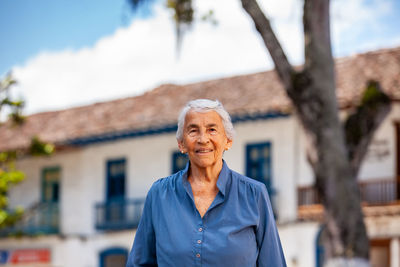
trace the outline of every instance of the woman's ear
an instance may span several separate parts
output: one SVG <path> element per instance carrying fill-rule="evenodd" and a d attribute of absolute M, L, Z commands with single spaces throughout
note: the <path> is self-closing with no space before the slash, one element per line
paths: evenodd
<path fill-rule="evenodd" d="M 181 153 L 183 154 L 187 152 L 185 147 L 182 141 L 178 141 L 178 147 Z"/>
<path fill-rule="evenodd" d="M 229 150 L 231 147 L 233 143 L 233 140 L 229 139 L 227 139 L 227 141 L 225 145 L 225 151 Z"/>

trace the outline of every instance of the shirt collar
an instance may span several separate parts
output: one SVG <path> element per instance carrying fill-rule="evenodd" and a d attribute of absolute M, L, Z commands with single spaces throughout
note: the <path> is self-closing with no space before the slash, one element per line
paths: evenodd
<path fill-rule="evenodd" d="M 217 181 L 217 186 L 222 194 L 225 196 L 225 194 L 228 182 L 229 174 L 229 169 L 227 165 L 223 159 L 223 165 Z"/>
<path fill-rule="evenodd" d="M 229 169 L 225 161 L 223 159 L 223 165 L 218 178 L 217 182 L 217 186 L 220 192 L 225 196 L 225 194 L 227 186 L 229 179 Z M 182 179 L 183 177 L 183 183 L 186 189 L 190 188 L 190 184 L 188 181 L 188 172 L 190 164 L 190 161 L 188 161 L 188 162 L 183 170 Z"/>

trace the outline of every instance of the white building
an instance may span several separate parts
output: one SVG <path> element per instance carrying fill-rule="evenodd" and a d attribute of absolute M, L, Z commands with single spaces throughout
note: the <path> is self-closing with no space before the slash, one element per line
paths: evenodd
<path fill-rule="evenodd" d="M 145 196 L 152 183 L 159 178 L 167 176 L 184 164 L 185 160 L 178 152 L 175 138 L 176 120 L 179 111 L 188 100 L 199 98 L 219 99 L 232 116 L 237 133 L 233 146 L 224 157 L 230 168 L 265 182 L 269 189 L 277 218 L 279 231 L 288 266 L 319 267 L 318 258 L 323 254 L 318 242 L 321 228 L 322 207 L 318 204 L 312 187 L 314 178 L 305 156 L 306 139 L 299 123 L 293 114 L 291 105 L 275 73 L 271 71 L 185 85 L 164 85 L 140 96 L 59 111 L 41 113 L 29 116 L 21 129 L 10 128 L 6 125 L 0 126 L 0 151 L 15 149 L 23 150 L 28 147 L 32 136 L 38 135 L 41 139 L 56 144 L 57 152 L 49 157 L 24 157 L 18 161 L 18 167 L 26 173 L 26 180 L 11 189 L 9 194 L 11 207 L 23 206 L 26 210 L 23 220 L 12 229 L 3 229 L 0 241 L 0 266 L 93 267 L 123 267 L 131 246 Z M 400 86 L 400 47 L 337 60 L 337 93 L 342 115 L 346 116 L 359 101 L 368 80 L 373 79 L 381 82 L 382 87 L 392 99 L 392 110 L 376 133 L 359 175 L 366 222 L 371 242 L 371 260 L 375 267 L 400 267 Z"/>

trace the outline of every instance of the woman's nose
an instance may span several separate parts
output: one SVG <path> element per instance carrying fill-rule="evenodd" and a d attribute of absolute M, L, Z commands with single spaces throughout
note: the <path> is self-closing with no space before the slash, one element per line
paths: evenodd
<path fill-rule="evenodd" d="M 206 132 L 200 132 L 198 138 L 198 142 L 201 143 L 207 143 L 209 139 L 209 138 Z"/>

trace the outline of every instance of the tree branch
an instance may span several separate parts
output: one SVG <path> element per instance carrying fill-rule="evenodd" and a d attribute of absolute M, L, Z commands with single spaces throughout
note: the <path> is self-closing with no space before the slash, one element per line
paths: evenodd
<path fill-rule="evenodd" d="M 275 65 L 278 74 L 284 86 L 287 91 L 291 91 L 293 86 L 292 81 L 292 77 L 295 73 L 295 71 L 289 62 L 276 36 L 271 27 L 270 22 L 260 8 L 256 1 L 257 0 L 241 0 L 243 7 L 253 20 L 257 30 L 260 34 L 268 50 Z"/>
<path fill-rule="evenodd" d="M 339 258 L 353 258 L 368 259 L 368 239 L 362 213 L 357 183 L 352 166 L 358 166 L 365 153 L 364 149 L 372 137 L 373 130 L 377 128 L 380 122 L 386 114 L 380 105 L 367 105 L 360 114 L 365 113 L 369 115 L 358 115 L 361 119 L 352 119 L 360 124 L 356 128 L 363 133 L 353 138 L 354 150 L 347 149 L 344 131 L 338 115 L 334 62 L 331 50 L 329 16 L 329 0 L 305 0 L 303 21 L 305 38 L 305 63 L 302 71 L 295 71 L 288 61 L 276 37 L 273 32 L 269 21 L 260 9 L 255 0 L 241 0 L 243 7 L 252 18 L 269 51 L 274 62 L 279 76 L 295 108 L 309 139 L 312 149 L 308 154 L 315 176 L 317 188 L 325 208 L 325 215 L 327 226 L 327 238 L 324 242 L 327 260 Z M 367 133 L 372 136 L 364 140 L 362 135 Z M 352 153 L 353 163 L 349 159 L 349 151 Z M 362 102 L 369 103 L 370 98 Z M 367 122 L 363 122 L 367 118 Z"/>
<path fill-rule="evenodd" d="M 330 27 L 329 4 L 330 0 L 304 0 L 304 7 L 303 21 L 304 29 L 305 55 L 305 71 L 309 68 L 316 69 L 326 72 L 326 75 L 333 75 L 334 71 L 334 62 L 331 49 Z"/>
<path fill-rule="evenodd" d="M 354 176 L 357 176 L 361 163 L 367 152 L 369 144 L 372 140 L 374 132 L 377 129 L 391 109 L 389 97 L 382 91 L 379 83 L 375 81 L 369 81 L 366 91 L 364 93 L 362 101 L 360 105 L 354 113 L 348 117 L 344 125 L 349 158 L 354 172 Z"/>

